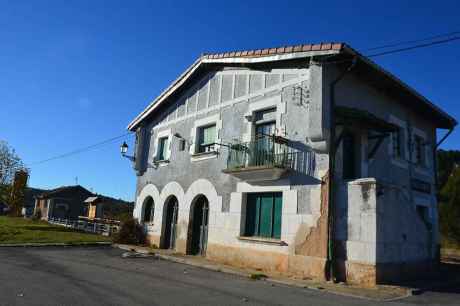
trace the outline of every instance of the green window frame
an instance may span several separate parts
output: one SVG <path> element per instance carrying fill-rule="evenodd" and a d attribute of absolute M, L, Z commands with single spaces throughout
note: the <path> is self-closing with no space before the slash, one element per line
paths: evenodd
<path fill-rule="evenodd" d="M 246 218 L 244 236 L 251 237 L 258 237 L 280 239 L 281 235 L 282 200 L 282 192 L 271 192 L 269 193 L 247 193 L 246 210 Z"/>
<path fill-rule="evenodd" d="M 160 161 L 168 159 L 167 158 L 167 153 L 168 141 L 168 137 L 161 137 L 163 138 L 159 138 L 158 142 L 157 155 L 157 160 L 161 160 Z"/>
<path fill-rule="evenodd" d="M 205 126 L 198 128 L 198 144 L 197 151 L 198 153 L 211 152 L 214 150 L 214 145 L 216 141 L 216 126 L 217 125 L 214 124 Z"/>

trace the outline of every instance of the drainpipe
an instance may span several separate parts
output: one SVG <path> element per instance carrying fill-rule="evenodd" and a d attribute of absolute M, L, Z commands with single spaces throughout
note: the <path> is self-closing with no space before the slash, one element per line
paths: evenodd
<path fill-rule="evenodd" d="M 439 185 L 438 179 L 439 181 L 438 172 L 437 151 L 439 147 L 448 137 L 453 131 L 455 127 L 453 127 L 449 129 L 449 130 L 433 148 L 433 161 L 434 181 L 435 179 L 434 186 L 434 191 L 436 199 L 438 198 L 438 183 Z M 440 262 L 441 255 L 440 254 L 440 250 L 439 243 L 436 249 L 436 254 L 434 259 L 438 262 Z"/>
<path fill-rule="evenodd" d="M 328 203 L 329 207 L 328 212 L 328 250 L 327 255 L 326 278 L 329 280 L 334 279 L 335 273 L 334 238 L 335 215 L 334 194 L 334 190 L 335 154 L 336 154 L 335 133 L 336 126 L 334 109 L 335 107 L 335 87 L 345 76 L 348 73 L 353 69 L 357 61 L 356 56 L 352 61 L 351 65 L 341 73 L 336 79 L 331 82 L 329 90 L 330 90 L 330 125 L 329 148 L 329 174 Z"/>
<path fill-rule="evenodd" d="M 438 181 L 437 156 L 437 151 L 439 147 L 448 137 L 453 132 L 454 128 L 455 127 L 453 127 L 449 129 L 449 130 L 441 139 L 435 146 L 433 149 L 434 163 L 433 162 L 434 166 L 435 182 L 435 190 L 437 196 Z"/>

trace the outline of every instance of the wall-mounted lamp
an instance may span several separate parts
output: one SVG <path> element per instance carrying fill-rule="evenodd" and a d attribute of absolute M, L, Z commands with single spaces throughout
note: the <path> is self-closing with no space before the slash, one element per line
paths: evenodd
<path fill-rule="evenodd" d="M 122 142 L 124 143 L 120 146 L 120 151 L 122 156 L 126 158 L 127 158 L 133 162 L 135 161 L 135 157 L 134 156 L 130 156 L 126 154 L 128 150 L 129 147 L 127 143 L 126 142 Z"/>

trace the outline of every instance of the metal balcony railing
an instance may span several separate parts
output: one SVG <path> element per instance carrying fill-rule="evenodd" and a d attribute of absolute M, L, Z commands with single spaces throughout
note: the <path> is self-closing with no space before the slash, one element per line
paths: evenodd
<path fill-rule="evenodd" d="M 297 152 L 288 147 L 286 139 L 280 137 L 267 135 L 265 136 L 261 136 L 249 142 L 239 142 L 237 141 L 229 145 L 230 148 L 227 162 L 227 169 L 229 171 L 255 167 L 274 167 L 287 169 L 294 168 Z"/>

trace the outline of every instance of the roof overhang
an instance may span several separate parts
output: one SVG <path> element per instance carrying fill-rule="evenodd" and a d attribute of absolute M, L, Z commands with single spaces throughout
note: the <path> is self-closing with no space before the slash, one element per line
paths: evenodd
<path fill-rule="evenodd" d="M 370 130 L 374 130 L 379 132 L 386 133 L 392 132 L 398 129 L 398 126 L 389 122 L 385 121 L 364 110 L 359 109 L 340 106 L 335 106 L 335 112 L 338 120 L 337 125 L 352 126 L 356 125 Z"/>
<path fill-rule="evenodd" d="M 401 80 L 358 52 L 346 45 L 341 43 L 336 44 L 328 43 L 330 44 L 307 45 L 292 47 L 288 47 L 226 53 L 206 55 L 201 56 L 189 67 L 168 87 L 137 116 L 134 119 L 126 128 L 130 131 L 135 131 L 139 125 L 165 103 L 171 95 L 185 86 L 190 79 L 204 69 L 226 65 L 246 65 L 295 60 L 305 58 L 325 58 L 328 60 L 341 62 L 348 65 L 347 59 L 356 58 L 358 63 L 352 72 L 363 75 L 378 88 L 383 89 L 385 93 L 397 96 L 398 100 L 402 101 L 410 107 L 436 123 L 436 127 L 442 128 L 451 129 L 457 125 L 457 121 L 402 81 Z"/>
<path fill-rule="evenodd" d="M 381 90 L 386 94 L 397 97 L 399 101 L 423 116 L 436 123 L 436 128 L 453 129 L 457 124 L 456 119 L 449 115 L 425 97 L 397 77 L 374 62 L 348 46 L 344 46 L 344 50 L 343 53 L 356 58 L 358 62 L 353 70 L 354 73 L 365 77 L 372 85 Z"/>
<path fill-rule="evenodd" d="M 311 57 L 314 56 L 319 56 L 336 55 L 340 53 L 341 45 L 340 48 L 336 47 L 328 50 L 313 50 L 282 54 L 276 54 L 258 55 L 243 57 L 223 57 L 215 58 L 214 55 L 206 55 L 202 56 L 189 67 L 168 87 L 153 101 L 128 125 L 127 129 L 130 131 L 135 131 L 142 121 L 160 107 L 167 98 L 186 83 L 192 76 L 205 66 L 216 66 L 228 64 L 255 64 L 273 62 L 285 61 Z"/>

